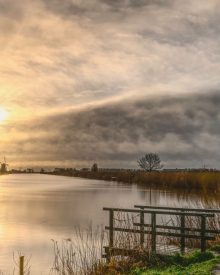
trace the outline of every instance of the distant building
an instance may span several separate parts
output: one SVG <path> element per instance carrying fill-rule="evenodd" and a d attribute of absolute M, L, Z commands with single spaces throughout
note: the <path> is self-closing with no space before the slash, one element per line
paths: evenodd
<path fill-rule="evenodd" d="M 66 171 L 66 169 L 64 168 L 55 168 L 54 171 L 54 173 L 62 173 Z"/>
<path fill-rule="evenodd" d="M 27 168 L 27 173 L 34 173 L 34 169 L 30 168 Z"/>
<path fill-rule="evenodd" d="M 82 168 L 81 171 L 89 171 L 91 169 L 87 168 Z"/>
<path fill-rule="evenodd" d="M 94 172 L 98 172 L 98 167 L 97 163 L 94 163 L 91 168 L 91 171 Z"/>

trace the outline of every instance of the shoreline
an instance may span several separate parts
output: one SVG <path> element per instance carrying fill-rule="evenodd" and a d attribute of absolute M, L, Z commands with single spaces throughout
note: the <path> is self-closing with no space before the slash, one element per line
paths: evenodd
<path fill-rule="evenodd" d="M 220 171 L 201 171 L 199 172 L 195 171 L 173 172 L 147 172 L 135 170 L 111 170 L 92 172 L 94 171 L 88 171 L 69 169 L 64 169 L 59 172 L 31 172 L 33 173 L 25 172 L 9 172 L 5 174 L 0 174 L 0 175 L 21 174 L 28 174 L 26 175 L 35 174 L 50 175 L 59 176 L 72 177 L 95 180 L 101 180 L 110 182 L 114 182 L 131 185 L 135 184 L 141 187 L 148 188 L 154 190 L 163 190 L 181 192 L 194 192 L 202 194 L 206 194 L 208 191 L 213 196 L 218 196 L 220 189 Z"/>
<path fill-rule="evenodd" d="M 109 171 L 103 171 L 93 172 L 91 171 L 67 170 L 59 173 L 53 172 L 41 173 L 44 174 L 60 176 L 76 177 L 88 179 L 101 180 L 112 182 L 124 183 L 125 184 L 136 184 L 139 186 L 157 190 L 160 189 L 172 190 L 190 192 L 194 191 L 202 193 L 208 192 L 212 192 L 214 196 L 218 194 L 220 190 L 220 172 L 207 171 L 201 172 L 195 172 L 191 171 L 187 172 L 146 172 L 129 170 Z"/>

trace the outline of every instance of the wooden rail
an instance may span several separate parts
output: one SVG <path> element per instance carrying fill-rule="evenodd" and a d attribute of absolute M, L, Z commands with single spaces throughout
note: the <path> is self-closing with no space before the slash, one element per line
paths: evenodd
<path fill-rule="evenodd" d="M 103 210 L 109 212 L 109 226 L 104 227 L 109 231 L 109 245 L 105 247 L 105 253 L 104 257 L 110 260 L 111 256 L 120 255 L 128 255 L 133 253 L 135 249 L 124 249 L 115 247 L 114 238 L 115 232 L 125 232 L 133 234 L 139 234 L 140 238 L 140 247 L 143 248 L 145 240 L 145 235 L 150 233 L 151 237 L 151 248 L 150 250 L 151 254 L 156 254 L 157 240 L 157 236 L 161 236 L 174 237 L 180 238 L 180 250 L 182 254 L 185 253 L 186 245 L 186 238 L 196 239 L 200 239 L 200 244 L 201 252 L 206 252 L 206 240 L 213 240 L 217 234 L 220 234 L 220 230 L 212 230 L 207 228 L 207 218 L 214 218 L 216 213 L 220 213 L 220 210 L 216 209 L 203 209 L 181 208 L 159 207 L 147 206 L 135 205 L 135 209 L 111 208 L 103 208 Z M 114 222 L 115 216 L 113 215 L 117 212 L 124 213 L 135 213 L 139 214 L 140 218 L 140 222 L 133 222 L 133 228 L 124 228 L 119 226 L 117 227 L 114 226 Z M 180 219 L 180 226 L 172 226 L 157 224 L 157 215 L 174 216 L 178 216 Z M 186 217 L 198 217 L 200 220 L 200 228 L 192 228 L 186 227 Z M 145 214 L 150 214 L 151 218 L 151 223 L 145 223 Z M 177 232 L 172 232 L 172 230 L 179 231 Z M 158 231 L 157 229 L 163 229 Z"/>
<path fill-rule="evenodd" d="M 215 214 L 220 213 L 220 209 L 214 209 L 210 208 L 206 209 L 200 208 L 180 208 L 176 207 L 178 208 L 173 207 L 171 208 L 172 207 L 156 206 L 147 206 L 139 205 L 135 205 L 134 208 L 147 209 L 151 209 L 166 210 L 171 211 L 169 210 L 176 211 L 193 212 L 195 212 L 210 213 Z"/>

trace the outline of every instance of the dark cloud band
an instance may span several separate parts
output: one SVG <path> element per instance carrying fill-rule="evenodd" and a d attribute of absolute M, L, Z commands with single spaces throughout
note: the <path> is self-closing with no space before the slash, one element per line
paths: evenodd
<path fill-rule="evenodd" d="M 159 97 L 152 99 L 143 98 L 135 101 L 127 101 L 81 111 L 79 112 L 71 112 L 54 116 L 36 121 L 30 121 L 26 124 L 17 126 L 17 131 L 26 133 L 28 137 L 22 140 L 18 140 L 14 150 L 17 151 L 19 146 L 21 155 L 25 157 L 31 156 L 35 159 L 46 161 L 59 161 L 68 160 L 68 163 L 77 163 L 82 165 L 96 160 L 104 165 L 120 163 L 122 167 L 135 167 L 137 157 L 148 151 L 154 151 L 159 153 L 168 166 L 179 165 L 192 166 L 198 166 L 203 162 L 209 163 L 213 165 L 218 162 L 220 156 L 216 147 L 220 146 L 220 115 L 219 111 L 220 101 L 220 96 L 218 92 L 203 95 L 196 95 L 177 97 Z"/>

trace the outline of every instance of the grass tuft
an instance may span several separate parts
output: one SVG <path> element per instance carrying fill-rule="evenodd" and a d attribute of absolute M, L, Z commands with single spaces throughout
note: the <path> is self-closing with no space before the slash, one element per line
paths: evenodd
<path fill-rule="evenodd" d="M 160 259 L 158 266 L 143 269 L 137 268 L 131 271 L 129 275 L 166 275 L 170 274 L 175 275 L 207 275 L 212 274 L 212 270 L 213 270 L 216 264 L 220 262 L 220 257 L 215 257 L 213 253 L 209 251 L 202 253 L 198 251 L 193 252 L 193 253 L 183 256 L 179 254 L 172 256 L 166 256 Z"/>

